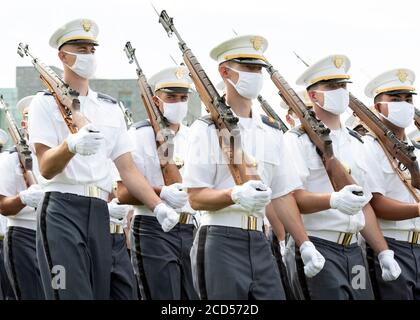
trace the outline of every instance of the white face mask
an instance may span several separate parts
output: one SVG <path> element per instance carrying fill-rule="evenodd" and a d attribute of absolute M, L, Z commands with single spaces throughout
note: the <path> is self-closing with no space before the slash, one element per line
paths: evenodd
<path fill-rule="evenodd" d="M 402 128 L 407 128 L 412 124 L 415 111 L 414 109 L 414 105 L 404 101 L 399 102 L 378 102 L 380 103 L 388 105 L 388 117 L 382 116 L 396 126 Z"/>
<path fill-rule="evenodd" d="M 76 56 L 76 60 L 72 66 L 67 65 L 71 70 L 81 77 L 86 79 L 90 79 L 95 73 L 97 65 L 96 60 L 96 58 L 94 54 L 78 54 L 70 52 L 64 51 L 65 53 Z"/>
<path fill-rule="evenodd" d="M 157 97 L 159 100 L 163 102 L 163 106 L 164 110 L 163 115 L 170 123 L 175 124 L 180 124 L 186 116 L 188 111 L 188 102 L 184 102 L 168 103 Z"/>
<path fill-rule="evenodd" d="M 349 104 L 349 92 L 343 88 L 339 88 L 339 89 L 327 91 L 314 91 L 324 94 L 324 105 L 322 106 L 317 103 L 316 104 L 323 109 L 336 115 L 339 115 L 345 112 Z"/>
<path fill-rule="evenodd" d="M 247 99 L 252 100 L 257 98 L 263 86 L 263 77 L 262 73 L 257 73 L 240 71 L 229 67 L 226 67 L 238 73 L 239 74 L 239 78 L 236 84 L 231 80 L 229 79 L 226 80 L 235 88 L 239 95 Z"/>

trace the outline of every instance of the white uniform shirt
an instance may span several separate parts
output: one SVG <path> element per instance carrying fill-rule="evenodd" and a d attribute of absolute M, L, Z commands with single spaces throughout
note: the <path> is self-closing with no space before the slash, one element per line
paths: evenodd
<path fill-rule="evenodd" d="M 161 171 L 159 159 L 157 151 L 155 135 L 152 126 L 146 126 L 138 129 L 131 127 L 129 131 L 129 134 L 134 144 L 134 151 L 132 152 L 134 161 L 137 167 L 143 174 L 148 181 L 153 186 L 164 186 L 164 181 L 163 176 Z M 181 125 L 173 140 L 174 146 L 174 150 L 173 159 L 183 162 L 185 158 L 189 128 L 183 125 Z M 145 206 L 134 206 L 134 215 L 142 214 L 153 215 L 153 214 L 149 208 Z M 183 167 L 180 170 L 182 176 L 183 171 Z"/>
<path fill-rule="evenodd" d="M 377 141 L 372 136 L 365 136 L 365 146 L 367 150 L 367 161 L 369 172 L 372 172 L 374 178 L 369 185 L 372 192 L 379 193 L 392 199 L 407 203 L 414 203 L 416 202 L 393 169 L 385 153 Z M 399 221 L 394 221 L 378 219 L 380 226 L 383 231 L 389 230 L 420 231 L 420 218 L 415 218 Z M 420 158 L 420 149 L 415 148 L 415 154 L 418 160 Z M 407 144 L 412 145 L 411 141 L 409 139 Z"/>
<path fill-rule="evenodd" d="M 257 172 L 263 182 L 272 189 L 272 200 L 282 196 L 302 187 L 296 172 L 291 165 L 291 159 L 285 150 L 282 131 L 271 127 L 262 122 L 261 117 L 253 107 L 252 118 L 240 118 L 238 125 L 240 132 L 242 149 L 257 161 Z M 218 190 L 233 188 L 235 184 L 228 167 L 227 162 L 218 142 L 218 132 L 214 124 L 209 124 L 201 120 L 197 120 L 192 124 L 188 145 L 188 151 L 184 171 L 184 186 L 188 188 L 210 188 Z M 236 212 L 245 215 L 250 215 L 240 206 L 235 204 L 220 210 L 211 212 L 211 214 Z M 204 216 L 210 212 L 202 211 Z"/>
<path fill-rule="evenodd" d="M 63 171 L 50 180 L 47 180 L 44 187 L 45 191 L 60 191 L 60 184 L 81 185 L 93 184 L 108 192 L 112 191 L 112 181 L 110 173 L 111 169 L 109 159 L 114 160 L 133 149 L 129 139 L 124 119 L 118 105 L 107 100 L 99 99 L 97 93 L 90 89 L 88 95 L 79 97 L 81 105 L 81 111 L 95 126 L 104 136 L 105 138 L 100 149 L 96 154 L 88 156 L 84 156 L 77 154 L 73 157 Z M 29 113 L 29 130 L 30 144 L 40 143 L 52 148 L 58 146 L 67 138 L 70 133 L 59 110 L 53 97 L 40 92 L 33 99 Z"/>
<path fill-rule="evenodd" d="M 286 135 L 286 144 L 289 151 L 293 158 L 292 162 L 295 166 L 298 172 L 305 189 L 310 192 L 323 193 L 332 193 L 334 191 L 324 166 L 320 157 L 316 151 L 316 148 L 309 138 L 307 134 L 298 135 L 291 132 Z M 357 184 L 361 186 L 368 192 L 366 180 L 369 179 L 364 153 L 363 144 L 357 139 L 351 136 L 343 124 L 339 130 L 331 130 L 330 137 L 332 141 L 334 154 L 337 159 L 346 167 L 351 169 L 351 174 Z M 365 222 L 363 211 L 355 215 L 348 215 L 336 209 L 330 209 L 310 214 L 302 214 L 303 221 L 307 231 L 332 231 L 356 233 L 364 228 Z"/>
<path fill-rule="evenodd" d="M 0 157 L 0 172 L 4 173 L 0 175 L 0 194 L 7 197 L 15 196 L 19 194 L 19 192 L 27 189 L 19 161 L 17 151 L 4 156 Z M 26 206 L 14 216 L 7 216 L 7 227 L 13 226 L 22 227 L 34 230 L 36 230 L 36 213 L 34 208 Z M 35 156 L 33 156 L 33 173 L 38 178 L 39 174 L 37 161 Z"/>

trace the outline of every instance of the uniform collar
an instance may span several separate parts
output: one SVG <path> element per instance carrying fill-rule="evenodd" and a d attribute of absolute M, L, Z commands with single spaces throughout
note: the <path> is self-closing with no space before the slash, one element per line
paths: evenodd
<path fill-rule="evenodd" d="M 97 92 L 96 92 L 89 87 L 88 88 L 88 93 L 86 97 L 96 103 L 99 104 L 98 97 L 98 96 Z"/>
<path fill-rule="evenodd" d="M 255 105 L 252 105 L 251 110 L 251 116 L 253 127 L 258 127 L 262 129 L 265 129 L 265 127 L 262 121 L 260 114 L 257 112 L 256 107 L 253 106 Z M 231 109 L 234 115 L 239 118 L 232 109 Z M 243 128 L 240 122 L 237 125 Z"/>

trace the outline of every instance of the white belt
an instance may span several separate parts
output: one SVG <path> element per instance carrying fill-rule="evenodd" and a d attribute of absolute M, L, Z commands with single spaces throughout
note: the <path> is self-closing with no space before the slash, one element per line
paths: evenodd
<path fill-rule="evenodd" d="M 244 229 L 245 230 L 255 230 L 262 231 L 263 222 L 263 218 L 258 218 L 254 216 L 243 214 L 245 213 L 231 212 L 225 212 L 221 213 L 206 213 L 201 217 L 200 221 L 200 225 L 209 225 L 224 226 Z"/>
<path fill-rule="evenodd" d="M 386 237 L 394 239 L 398 241 L 409 242 L 407 243 L 416 244 L 420 244 L 420 238 L 419 236 L 420 232 L 416 231 L 402 230 L 383 230 L 383 234 L 385 238 Z"/>
<path fill-rule="evenodd" d="M 57 192 L 74 194 L 82 196 L 98 198 L 108 202 L 109 196 L 109 192 L 106 191 L 97 186 L 93 185 L 81 185 L 61 184 L 56 183 L 45 186 L 44 190 L 47 192 Z"/>
<path fill-rule="evenodd" d="M 113 234 L 122 234 L 124 233 L 124 229 L 122 225 L 118 224 L 110 223 L 110 233 Z"/>
<path fill-rule="evenodd" d="M 307 231 L 308 235 L 311 236 L 319 238 L 339 244 L 344 246 L 348 246 L 357 242 L 357 238 L 356 238 L 355 234 L 335 231 Z"/>

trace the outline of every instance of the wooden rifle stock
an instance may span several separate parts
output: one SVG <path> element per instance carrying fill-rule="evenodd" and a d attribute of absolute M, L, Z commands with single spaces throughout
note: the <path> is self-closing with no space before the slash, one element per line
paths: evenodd
<path fill-rule="evenodd" d="M 219 133 L 219 144 L 223 153 L 227 160 L 228 166 L 235 183 L 239 185 L 250 180 L 260 180 L 256 172 L 256 162 L 242 150 L 240 131 L 237 125 L 238 120 L 220 96 L 201 65 L 183 40 L 174 26 L 173 19 L 169 17 L 164 9 L 159 16 L 159 21 L 170 37 L 174 33 L 178 40 L 179 47 L 182 52 L 183 59 L 197 90 Z"/>
<path fill-rule="evenodd" d="M 182 183 L 182 177 L 177 166 L 173 161 L 174 143 L 173 141 L 174 135 L 169 127 L 169 125 L 156 105 L 153 100 L 154 93 L 147 81 L 147 79 L 142 70 L 135 55 L 135 49 L 131 47 L 131 42 L 127 42 L 124 49 L 126 53 L 130 63 L 135 62 L 137 69 L 138 81 L 137 81 L 144 106 L 150 122 L 155 134 L 156 140 L 156 144 L 162 173 L 165 185 L 170 185 L 174 183 Z"/>
<path fill-rule="evenodd" d="M 335 191 L 338 191 L 347 185 L 355 184 L 354 180 L 341 163 L 335 156 L 333 152 L 332 141 L 329 136 L 330 130 L 323 125 L 320 121 L 316 119 L 315 115 L 313 110 L 308 110 L 303 102 L 287 82 L 270 63 L 267 69 L 272 81 L 279 91 L 279 94 L 284 101 L 296 114 L 298 116 L 305 131 L 308 135 L 310 139 L 315 145 L 324 165 L 330 181 Z"/>

